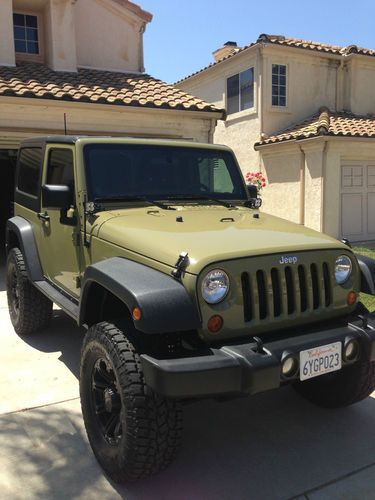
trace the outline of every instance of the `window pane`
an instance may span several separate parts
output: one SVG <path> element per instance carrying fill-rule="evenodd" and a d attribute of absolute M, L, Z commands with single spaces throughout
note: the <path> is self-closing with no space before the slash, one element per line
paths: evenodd
<path fill-rule="evenodd" d="M 273 95 L 277 96 L 278 94 L 278 87 L 277 85 L 273 85 L 272 88 L 272 95 Z"/>
<path fill-rule="evenodd" d="M 277 85 L 279 83 L 279 79 L 278 75 L 274 74 L 272 76 L 272 83 L 273 85 Z"/>
<path fill-rule="evenodd" d="M 33 41 L 37 42 L 38 40 L 38 32 L 36 29 L 32 28 L 27 28 L 26 31 L 27 40 L 29 41 Z"/>
<path fill-rule="evenodd" d="M 237 74 L 227 79 L 227 100 L 228 114 L 234 113 L 239 111 L 239 75 Z"/>
<path fill-rule="evenodd" d="M 26 26 L 28 27 L 37 28 L 37 18 L 36 16 L 26 15 Z"/>
<path fill-rule="evenodd" d="M 282 96 L 286 96 L 286 87 L 280 86 L 279 91 L 279 95 Z"/>
<path fill-rule="evenodd" d="M 278 97 L 273 95 L 272 98 L 272 105 L 277 106 L 278 104 Z"/>
<path fill-rule="evenodd" d="M 14 27 L 14 38 L 20 40 L 25 40 L 26 34 L 25 28 L 19 27 Z"/>
<path fill-rule="evenodd" d="M 17 52 L 26 53 L 26 42 L 17 40 L 15 40 L 15 51 Z"/>
<path fill-rule="evenodd" d="M 286 75 L 286 66 L 284 65 L 279 65 L 279 71 L 280 75 Z"/>
<path fill-rule="evenodd" d="M 279 83 L 280 85 L 284 85 L 285 87 L 286 83 L 286 76 L 284 75 L 280 75 L 279 79 Z"/>
<path fill-rule="evenodd" d="M 13 14 L 13 24 L 16 26 L 25 26 L 25 16 L 22 14 Z"/>
<path fill-rule="evenodd" d="M 71 188 L 72 198 L 69 203 L 74 205 L 74 181 L 73 158 L 73 154 L 71 150 L 65 149 L 50 150 L 49 157 L 47 175 L 46 183 L 54 185 L 66 185 Z"/>
<path fill-rule="evenodd" d="M 18 182 L 18 188 L 19 190 L 37 197 L 39 190 L 39 179 L 41 170 L 42 156 L 42 152 L 41 148 L 23 148 L 20 153 L 19 159 Z"/>
<path fill-rule="evenodd" d="M 279 101 L 279 105 L 282 106 L 286 106 L 286 97 L 280 97 Z"/>
<path fill-rule="evenodd" d="M 248 109 L 253 107 L 254 97 L 253 95 L 254 91 L 254 70 L 255 69 L 251 68 L 248 70 L 240 73 L 240 95 L 241 99 L 240 108 L 241 110 Z"/>
<path fill-rule="evenodd" d="M 28 42 L 27 45 L 27 53 L 32 54 L 38 54 L 39 52 L 38 42 Z"/>

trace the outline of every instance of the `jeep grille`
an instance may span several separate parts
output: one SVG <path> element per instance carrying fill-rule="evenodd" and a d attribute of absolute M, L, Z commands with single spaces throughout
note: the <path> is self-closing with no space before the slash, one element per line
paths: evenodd
<path fill-rule="evenodd" d="M 259 269 L 253 272 L 243 272 L 241 277 L 244 311 L 244 321 L 261 320 L 302 313 L 307 313 L 322 308 L 328 308 L 332 303 L 332 290 L 331 275 L 328 262 L 319 264 L 313 263 L 304 265 L 280 267 L 273 267 L 269 270 Z"/>

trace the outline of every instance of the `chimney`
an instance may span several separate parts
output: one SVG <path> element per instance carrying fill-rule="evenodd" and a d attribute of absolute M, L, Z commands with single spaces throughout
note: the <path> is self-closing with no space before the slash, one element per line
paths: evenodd
<path fill-rule="evenodd" d="M 237 43 L 233 41 L 227 41 L 222 47 L 214 51 L 213 54 L 215 61 L 216 62 L 217 62 L 229 56 L 234 54 L 238 51 L 241 50 L 237 47 Z"/>

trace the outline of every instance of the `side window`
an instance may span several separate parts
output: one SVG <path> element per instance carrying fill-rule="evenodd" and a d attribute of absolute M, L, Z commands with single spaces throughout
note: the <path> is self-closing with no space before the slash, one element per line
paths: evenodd
<path fill-rule="evenodd" d="M 20 151 L 18 163 L 18 176 L 17 187 L 19 191 L 37 197 L 39 193 L 39 183 L 42 161 L 42 148 L 24 148 Z"/>
<path fill-rule="evenodd" d="M 67 149 L 54 149 L 49 152 L 47 172 L 46 184 L 57 185 L 66 185 L 70 186 L 73 191 L 74 185 L 73 154 L 71 150 Z"/>

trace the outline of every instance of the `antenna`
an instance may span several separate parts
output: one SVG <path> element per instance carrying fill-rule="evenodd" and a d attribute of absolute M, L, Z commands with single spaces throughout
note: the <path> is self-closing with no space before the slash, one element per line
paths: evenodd
<path fill-rule="evenodd" d="M 67 135 L 67 126 L 66 113 L 64 113 L 64 134 Z"/>

